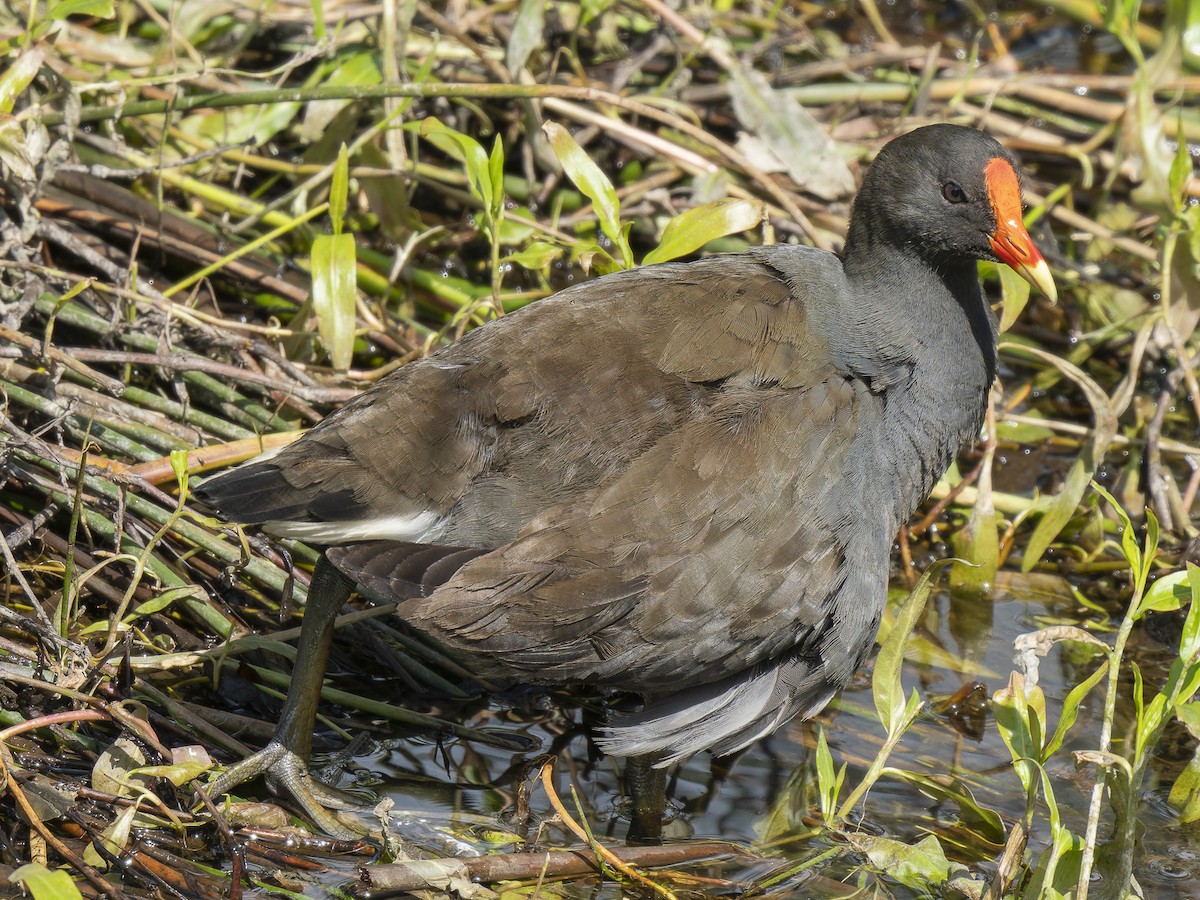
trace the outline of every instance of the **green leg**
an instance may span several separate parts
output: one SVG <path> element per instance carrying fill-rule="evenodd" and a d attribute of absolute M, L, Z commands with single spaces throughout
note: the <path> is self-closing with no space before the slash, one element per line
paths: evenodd
<path fill-rule="evenodd" d="M 207 786 L 213 796 L 220 796 L 234 787 L 259 775 L 266 775 L 272 789 L 285 791 L 293 797 L 321 830 L 335 837 L 354 839 L 362 836 L 330 813 L 326 806 L 345 808 L 351 806 L 341 794 L 313 779 L 308 770 L 320 692 L 331 646 L 334 620 L 354 589 L 354 583 L 343 575 L 322 555 L 315 567 L 297 648 L 297 657 L 284 706 L 273 739 L 262 750 L 236 764 Z"/>
<path fill-rule="evenodd" d="M 627 840 L 631 844 L 662 844 L 662 827 L 666 804 L 666 769 L 652 767 L 658 758 L 654 756 L 635 756 L 627 758 L 625 770 L 625 787 L 631 803 L 630 815 L 631 822 Z"/>

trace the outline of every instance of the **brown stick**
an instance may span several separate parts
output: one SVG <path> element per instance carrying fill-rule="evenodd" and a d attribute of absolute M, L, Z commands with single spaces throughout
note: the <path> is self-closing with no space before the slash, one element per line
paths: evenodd
<path fill-rule="evenodd" d="M 567 851 L 552 851 L 533 853 L 517 853 L 455 859 L 378 865 L 365 867 L 363 871 L 364 884 L 372 890 L 418 890 L 429 886 L 431 877 L 461 877 L 484 883 L 535 879 L 543 875 L 549 878 L 572 877 L 598 873 L 597 861 L 589 849 Z M 613 851 L 626 865 L 644 867 L 666 866 L 732 853 L 736 848 L 731 844 L 713 841 L 660 846 L 628 847 Z"/>

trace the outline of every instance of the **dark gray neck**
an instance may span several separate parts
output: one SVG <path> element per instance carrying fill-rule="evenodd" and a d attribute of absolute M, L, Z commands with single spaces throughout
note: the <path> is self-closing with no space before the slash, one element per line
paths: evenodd
<path fill-rule="evenodd" d="M 996 374 L 996 336 L 994 320 L 981 292 L 976 262 L 971 259 L 919 255 L 912 246 L 899 245 L 867 215 L 856 215 L 852 219 L 843 255 L 843 267 L 854 295 L 894 311 L 901 318 L 910 322 L 914 318 L 929 317 L 916 323 L 917 328 L 937 329 L 943 322 L 949 339 L 962 340 L 961 324 L 965 320 L 973 344 L 986 368 L 986 382 L 989 387 Z M 924 301 L 912 309 L 910 304 L 915 295 Z M 966 352 L 968 347 L 960 347 L 958 352 Z"/>
<path fill-rule="evenodd" d="M 862 464 L 879 472 L 875 485 L 888 485 L 894 494 L 882 505 L 893 514 L 896 528 L 909 518 L 947 468 L 960 446 L 978 435 L 988 392 L 996 373 L 995 329 L 993 317 L 983 298 L 974 260 L 925 261 L 906 248 L 893 247 L 886 251 L 864 252 L 868 245 L 848 241 L 844 267 L 850 289 L 845 297 L 851 308 L 848 320 L 857 324 L 837 334 L 838 352 L 844 355 L 848 366 L 871 384 L 882 403 L 883 427 L 863 434 L 863 445 L 854 449 Z M 866 235 L 851 233 L 861 242 Z"/>

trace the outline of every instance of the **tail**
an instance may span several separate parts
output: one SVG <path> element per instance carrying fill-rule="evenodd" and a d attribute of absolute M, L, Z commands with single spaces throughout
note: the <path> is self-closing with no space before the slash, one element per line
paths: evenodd
<path fill-rule="evenodd" d="M 653 755 L 658 758 L 654 765 L 661 768 L 706 750 L 718 756 L 734 753 L 767 736 L 797 715 L 810 716 L 820 711 L 844 685 L 844 681 L 833 675 L 823 663 L 799 654 L 783 660 L 766 663 L 718 682 L 694 687 L 647 703 L 640 711 L 618 715 L 597 742 L 606 753 L 621 756 Z"/>

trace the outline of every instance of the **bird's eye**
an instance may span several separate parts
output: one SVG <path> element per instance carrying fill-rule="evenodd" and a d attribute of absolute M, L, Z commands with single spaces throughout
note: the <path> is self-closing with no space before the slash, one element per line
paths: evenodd
<path fill-rule="evenodd" d="M 949 203 L 962 203 L 967 202 L 967 197 L 964 191 L 958 183 L 951 181 L 944 184 L 942 190 L 943 196 Z"/>

